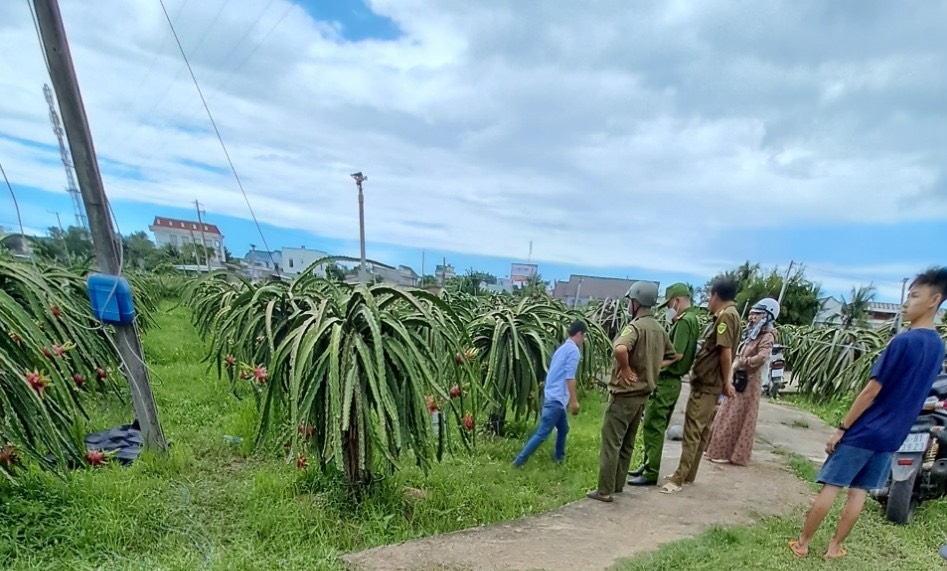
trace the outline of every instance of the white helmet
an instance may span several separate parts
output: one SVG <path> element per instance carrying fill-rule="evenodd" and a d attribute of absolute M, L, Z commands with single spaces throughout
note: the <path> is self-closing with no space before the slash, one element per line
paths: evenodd
<path fill-rule="evenodd" d="M 751 312 L 761 312 L 769 315 L 770 319 L 774 321 L 778 318 L 780 311 L 780 305 L 774 298 L 763 298 L 751 307 Z"/>

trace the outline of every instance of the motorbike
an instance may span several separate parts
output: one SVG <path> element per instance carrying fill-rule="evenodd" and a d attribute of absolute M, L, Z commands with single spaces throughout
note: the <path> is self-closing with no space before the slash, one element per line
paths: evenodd
<path fill-rule="evenodd" d="M 784 346 L 774 343 L 769 361 L 769 371 L 766 385 L 763 387 L 764 395 L 772 399 L 778 399 L 780 391 L 784 389 L 786 385 L 784 378 L 785 369 Z"/>
<path fill-rule="evenodd" d="M 887 487 L 871 491 L 871 496 L 885 508 L 886 519 L 897 524 L 908 524 L 917 508 L 925 501 L 947 496 L 947 401 L 947 374 L 942 374 L 936 379 L 921 412 L 899 450 L 895 453 Z"/>

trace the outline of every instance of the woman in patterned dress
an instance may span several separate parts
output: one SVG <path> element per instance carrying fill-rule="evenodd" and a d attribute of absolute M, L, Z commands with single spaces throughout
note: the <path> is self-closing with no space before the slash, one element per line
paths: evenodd
<path fill-rule="evenodd" d="M 747 378 L 745 389 L 721 404 L 714 420 L 711 438 L 705 455 L 714 463 L 745 466 L 749 463 L 752 452 L 762 391 L 762 376 L 776 340 L 775 321 L 779 313 L 779 304 L 772 297 L 758 301 L 751 309 L 747 325 L 733 368 L 735 377 L 743 372 Z"/>

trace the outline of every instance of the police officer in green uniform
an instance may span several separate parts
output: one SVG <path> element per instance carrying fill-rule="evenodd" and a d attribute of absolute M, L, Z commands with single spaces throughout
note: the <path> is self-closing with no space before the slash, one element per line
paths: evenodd
<path fill-rule="evenodd" d="M 621 492 L 626 480 L 636 435 L 648 397 L 655 387 L 661 368 L 673 362 L 678 356 L 664 327 L 653 318 L 652 307 L 657 303 L 658 289 L 655 283 L 642 281 L 634 283 L 626 294 L 632 319 L 614 342 L 615 364 L 608 387 L 610 395 L 603 421 L 598 486 L 596 490 L 588 493 L 587 498 L 605 502 L 613 502 L 613 494 Z"/>
<path fill-rule="evenodd" d="M 664 437 L 681 391 L 682 377 L 689 372 L 697 351 L 697 345 L 700 334 L 700 327 L 697 315 L 698 309 L 692 306 L 690 287 L 682 283 L 676 283 L 666 289 L 664 302 L 661 307 L 666 307 L 669 320 L 671 321 L 670 337 L 677 353 L 681 357 L 660 372 L 655 389 L 648 399 L 642 426 L 644 451 L 643 465 L 628 474 L 633 477 L 627 483 L 633 486 L 652 486 L 657 484 L 663 452 Z"/>

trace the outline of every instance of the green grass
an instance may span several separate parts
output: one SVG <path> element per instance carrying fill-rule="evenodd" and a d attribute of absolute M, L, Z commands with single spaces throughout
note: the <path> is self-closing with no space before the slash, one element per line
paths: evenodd
<path fill-rule="evenodd" d="M 782 404 L 786 404 L 794 406 L 810 412 L 814 414 L 831 426 L 836 426 L 841 422 L 853 402 L 856 395 L 854 393 L 839 396 L 827 402 L 817 402 L 807 395 L 797 394 L 788 394 L 783 397 Z"/>
<path fill-rule="evenodd" d="M 353 507 L 338 483 L 311 470 L 303 474 L 276 454 L 252 453 L 249 443 L 256 427 L 256 411 L 251 397 L 239 402 L 229 395 L 227 383 L 202 364 L 203 346 L 183 309 L 167 307 L 157 319 L 159 327 L 145 337 L 144 346 L 164 430 L 172 445 L 170 458 L 146 457 L 129 467 L 77 471 L 63 481 L 47 474 L 30 473 L 15 486 L 0 482 L 0 568 L 16 570 L 157 569 L 341 569 L 340 554 L 348 551 L 540 513 L 579 498 L 595 485 L 603 398 L 596 393 L 583 399 L 581 416 L 573 419 L 566 463 L 558 467 L 551 461 L 551 442 L 544 445 L 521 471 L 509 466 L 533 426 L 527 423 L 512 424 L 510 439 L 482 441 L 475 453 L 460 453 L 433 467 L 427 476 L 410 466 L 383 482 L 359 507 Z M 88 430 L 103 429 L 130 421 L 130 405 L 104 400 L 92 405 Z M 245 438 L 238 446 L 223 442 L 224 434 Z"/>

